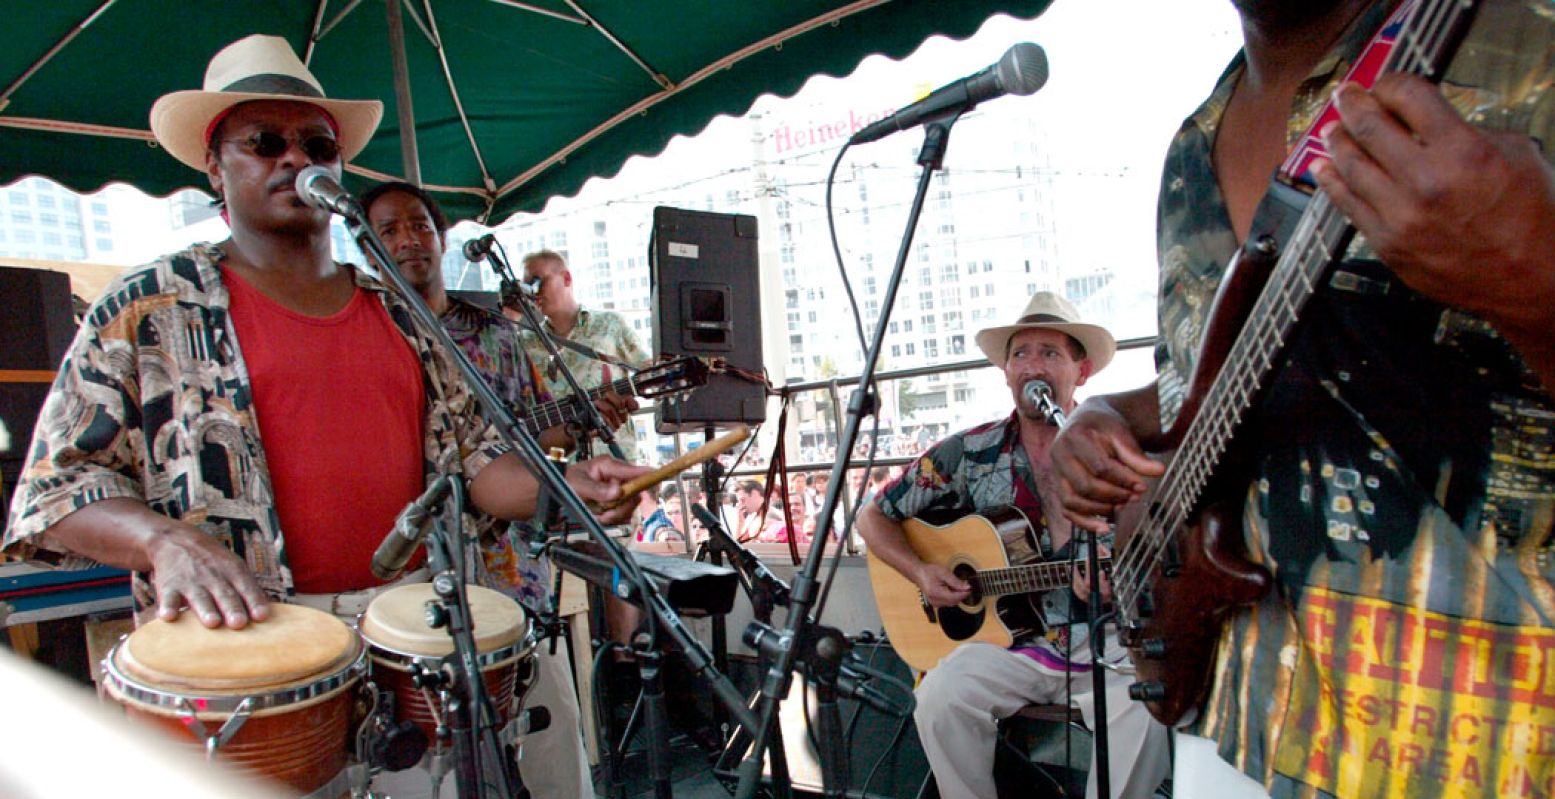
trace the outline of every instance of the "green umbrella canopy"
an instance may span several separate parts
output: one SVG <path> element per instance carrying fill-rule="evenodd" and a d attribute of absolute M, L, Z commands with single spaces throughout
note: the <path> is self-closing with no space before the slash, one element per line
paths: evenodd
<path fill-rule="evenodd" d="M 717 114 L 743 114 L 761 94 L 792 95 L 811 75 L 847 75 L 869 53 L 901 58 L 936 33 L 964 39 L 996 12 L 1034 18 L 1051 0 L 404 0 L 400 10 L 421 177 L 453 217 L 498 221 L 518 211 L 538 211 L 551 196 L 574 194 L 589 177 L 614 175 L 629 156 L 658 154 L 674 135 L 697 133 Z M 281 35 L 294 45 L 332 98 L 384 100 L 386 117 L 375 138 L 348 168 L 348 187 L 358 191 L 374 180 L 405 177 L 387 3 L 379 0 L 0 0 L 0 17 L 6 20 L 0 55 L 0 185 L 36 173 L 86 193 L 119 181 L 160 196 L 185 187 L 208 189 L 205 179 L 155 146 L 147 119 L 154 99 L 170 91 L 200 88 L 211 55 L 251 32 Z"/>

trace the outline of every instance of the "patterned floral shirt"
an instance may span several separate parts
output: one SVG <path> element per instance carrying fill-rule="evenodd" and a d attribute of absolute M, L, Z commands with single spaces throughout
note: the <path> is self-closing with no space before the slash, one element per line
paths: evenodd
<path fill-rule="evenodd" d="M 896 521 L 925 515 L 936 518 L 936 522 L 1005 507 L 1018 507 L 1036 527 L 1029 535 L 1017 531 L 1004 537 L 1005 552 L 1013 564 L 1026 563 L 1055 556 L 1040 497 L 1043 493 L 1020 438 L 1018 419 L 1013 412 L 1008 418 L 963 430 L 937 443 L 879 491 L 874 501 L 885 516 Z M 1043 665 L 1062 669 L 1065 659 L 1060 653 L 1068 650 L 1068 660 L 1079 665 L 1090 663 L 1086 624 L 1070 624 L 1072 592 L 1059 590 L 1044 593 L 1041 610 L 1052 628 L 1051 639 L 1017 642 L 1017 646 Z"/>
<path fill-rule="evenodd" d="M 449 306 L 439 318 L 451 337 L 495 391 L 521 417 L 525 416 L 534 403 L 551 401 L 551 395 L 543 387 L 540 376 L 521 340 L 519 326 L 501 315 L 450 295 Z M 485 569 L 481 580 L 486 586 L 513 596 L 531 608 L 542 609 L 551 591 L 550 573 L 546 563 L 527 556 L 527 526 L 477 514 L 466 518 L 478 538 Z"/>
<path fill-rule="evenodd" d="M 652 359 L 639 342 L 626 321 L 619 314 L 609 311 L 592 311 L 580 308 L 577 321 L 568 338 L 636 368 L 646 367 Z M 622 367 L 609 365 L 589 358 L 569 348 L 558 347 L 562 361 L 573 374 L 581 388 L 589 390 L 624 377 Z M 570 396 L 572 391 L 564 376 L 551 362 L 550 355 L 531 332 L 525 332 L 526 344 L 535 363 L 540 365 L 547 388 L 554 397 Z M 614 432 L 627 462 L 639 462 L 641 456 L 634 426 L 629 420 Z M 547 319 L 545 326 L 546 332 L 556 335 Z M 604 448 L 595 448 L 594 454 L 605 454 Z"/>
<path fill-rule="evenodd" d="M 1555 584 L 1555 540 L 1555 406 L 1514 352 L 1483 320 L 1416 296 L 1356 241 L 1313 299 L 1245 439 L 1257 442 L 1243 525 L 1250 549 L 1275 574 L 1275 590 L 1230 621 L 1220 643 L 1215 689 L 1192 730 L 1215 740 L 1223 757 L 1281 797 L 1478 797 L 1547 794 L 1555 778 Z M 1219 119 L 1242 68 L 1240 58 L 1173 140 L 1162 179 L 1159 238 L 1161 260 L 1160 387 L 1165 421 L 1177 413 L 1215 290 L 1236 245 L 1212 168 L 1212 149 Z M 1482 127 L 1527 132 L 1555 154 L 1555 6 L 1547 0 L 1491 0 L 1481 5 L 1473 31 L 1445 76 L 1443 92 L 1467 119 Z M 1287 126 L 1294 143 L 1384 17 L 1380 7 L 1365 14 L 1302 86 Z"/>
<path fill-rule="evenodd" d="M 246 367 L 228 310 L 230 297 L 220 278 L 221 247 L 204 243 L 117 277 L 90 310 L 61 367 L 38 422 L 28 461 L 13 498 L 2 548 L 9 554 L 75 568 L 91 565 L 85 558 L 45 549 L 39 537 L 47 528 L 93 501 L 118 497 L 142 500 L 154 511 L 195 524 L 219 539 L 247 562 L 266 591 L 279 599 L 294 592 L 283 537 L 276 513 Z M 430 481 L 440 464 L 473 475 L 503 450 L 448 358 L 395 294 L 362 272 L 352 270 L 357 285 L 374 293 L 422 362 L 427 413 L 422 463 Z M 153 594 L 139 575 L 134 584 L 142 608 Z"/>

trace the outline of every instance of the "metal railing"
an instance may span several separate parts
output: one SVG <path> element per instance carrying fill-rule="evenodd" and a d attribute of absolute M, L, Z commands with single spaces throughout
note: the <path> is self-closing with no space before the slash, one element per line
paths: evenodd
<path fill-rule="evenodd" d="M 861 376 L 853 375 L 792 383 L 774 388 L 774 396 L 780 399 L 802 393 L 822 391 L 827 393 L 826 411 L 830 425 L 822 430 L 823 438 L 835 439 L 842 428 L 846 409 L 842 401 L 842 388 L 858 386 Z M 996 368 L 987 359 L 979 358 L 880 372 L 874 375 L 878 385 L 886 382 L 957 372 L 967 372 Z M 866 472 L 867 455 L 853 466 L 845 477 L 839 504 L 843 519 L 851 519 L 858 498 L 855 494 L 853 472 Z M 674 477 L 686 527 L 692 518 L 684 483 L 699 479 L 695 472 L 686 472 Z M 785 473 L 831 472 L 834 461 L 788 464 Z M 921 452 L 908 456 L 878 457 L 868 464 L 871 468 L 905 465 L 917 460 Z M 1156 336 L 1126 339 L 1118 342 L 1118 352 L 1155 346 Z M 767 467 L 737 467 L 727 473 L 728 479 L 766 475 Z M 673 436 L 675 458 L 686 451 L 684 435 L 678 431 Z M 844 543 L 847 555 L 859 554 L 857 536 L 850 536 Z M 870 429 L 862 429 L 859 441 L 868 453 Z M 638 409 L 634 415 L 653 414 L 656 408 L 650 406 Z M 694 545 L 689 534 L 686 539 L 686 551 L 691 552 Z M 786 544 L 762 543 L 762 547 L 782 547 L 786 552 Z M 810 542 L 801 542 L 801 555 Z"/>

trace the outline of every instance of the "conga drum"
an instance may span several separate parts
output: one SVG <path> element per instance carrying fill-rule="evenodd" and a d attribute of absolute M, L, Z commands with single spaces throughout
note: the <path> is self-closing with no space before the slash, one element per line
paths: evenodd
<path fill-rule="evenodd" d="M 411 673 L 413 664 L 435 673 L 453 653 L 453 640 L 446 629 L 428 626 L 427 605 L 439 601 L 429 582 L 393 588 L 374 598 L 359 621 L 359 630 L 368 647 L 370 678 L 379 690 L 393 695 L 396 722 L 410 721 L 425 732 L 435 755 L 439 752 L 436 729 L 446 710 L 435 691 L 415 686 Z M 477 659 L 485 687 L 504 725 L 516 718 L 533 672 L 534 636 L 528 619 L 516 601 L 496 591 L 473 585 L 467 587 Z"/>
<path fill-rule="evenodd" d="M 328 613 L 296 605 L 272 604 L 270 619 L 238 629 L 206 629 L 190 611 L 173 622 L 154 620 L 122 639 L 104 660 L 103 688 L 133 718 L 152 724 L 226 762 L 291 787 L 304 796 L 337 796 L 345 793 L 344 777 L 351 738 L 352 688 L 363 676 L 365 650 L 354 630 Z"/>

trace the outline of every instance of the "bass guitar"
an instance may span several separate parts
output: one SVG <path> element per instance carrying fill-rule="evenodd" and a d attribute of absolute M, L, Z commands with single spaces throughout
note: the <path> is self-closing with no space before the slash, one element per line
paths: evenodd
<path fill-rule="evenodd" d="M 1024 513 L 1014 508 L 1000 508 L 981 515 L 970 515 L 946 525 L 936 525 L 920 519 L 907 519 L 902 524 L 909 545 L 923 561 L 944 565 L 973 588 L 966 601 L 955 607 L 933 608 L 915 584 L 872 552 L 866 553 L 868 574 L 885 630 L 897 654 L 916 671 L 928 671 L 960 644 L 978 640 L 1007 648 L 1017 639 L 1045 629 L 1039 601 L 1042 592 L 1071 585 L 1071 563 L 1065 560 L 1012 564 L 1004 543 L 1006 535 L 1021 534 L 1038 553 L 1032 526 Z M 1110 564 L 1110 558 L 1101 558 L 1098 564 L 1105 570 Z"/>
<path fill-rule="evenodd" d="M 1129 691 L 1167 726 L 1184 722 L 1201 706 L 1209 690 L 1217 645 L 1226 616 L 1237 607 L 1258 601 L 1271 587 L 1268 570 L 1248 560 L 1239 523 L 1247 471 L 1227 465 L 1243 462 L 1232 442 L 1279 362 L 1304 308 L 1345 252 L 1355 230 L 1321 191 L 1312 191 L 1309 169 L 1314 160 L 1325 155 L 1318 132 L 1338 115 L 1330 105 L 1283 164 L 1260 205 L 1251 235 L 1227 271 L 1215 301 L 1188 394 L 1166 440 L 1172 453 L 1167 470 L 1143 500 L 1138 523 L 1119 519 L 1113 584 L 1123 642 L 1130 650 L 1140 680 Z M 1369 87 L 1381 73 L 1394 71 L 1438 78 L 1467 30 L 1475 4 L 1468 0 L 1410 0 L 1393 13 L 1346 78 Z"/>

